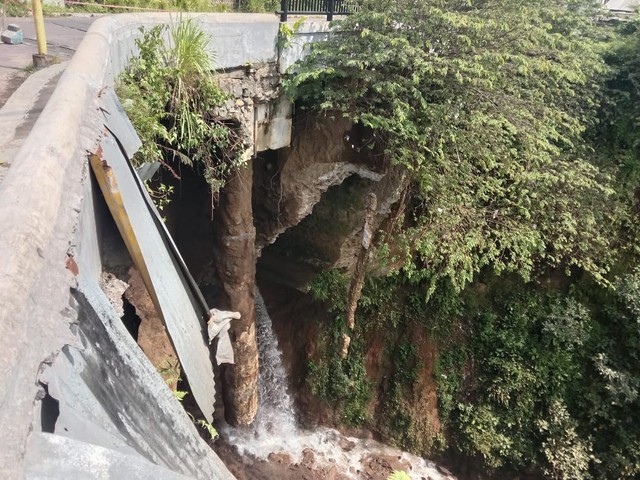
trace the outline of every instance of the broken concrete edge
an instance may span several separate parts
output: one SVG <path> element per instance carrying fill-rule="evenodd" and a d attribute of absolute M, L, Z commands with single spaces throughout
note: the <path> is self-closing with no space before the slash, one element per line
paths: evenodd
<path fill-rule="evenodd" d="M 234 478 L 221 461 L 202 440 L 184 410 L 132 339 L 98 284 L 79 275 L 73 295 L 72 307 L 78 324 L 73 328 L 78 339 L 77 346 L 65 345 L 60 352 L 43 363 L 38 379 L 57 407 L 49 400 L 42 410 L 43 430 L 37 429 L 29 436 L 24 466 L 25 478 L 122 478 L 167 480 L 189 478 L 227 480 Z"/>
<path fill-rule="evenodd" d="M 47 386 L 48 394 L 58 402 L 58 413 L 54 433 L 83 443 L 81 450 L 102 447 L 106 449 L 102 468 L 109 468 L 108 474 L 114 474 L 110 467 L 124 467 L 127 463 L 160 466 L 154 470 L 164 478 L 182 478 L 182 474 L 194 478 L 228 480 L 233 478 L 222 462 L 200 437 L 181 405 L 129 334 L 104 293 L 93 279 L 86 278 L 80 274 L 77 278 L 77 287 L 73 289 L 73 309 L 76 313 L 78 325 L 73 329 L 78 339 L 78 346 L 67 346 L 43 368 L 38 380 Z M 47 465 L 53 463 L 95 476 L 94 464 L 74 463 L 76 454 L 70 450 L 66 459 L 49 452 L 43 456 L 28 451 L 26 463 L 27 479 L 33 474 L 46 472 Z M 131 473 L 125 478 L 149 478 Z M 108 478 L 123 478 L 120 474 Z M 56 441 L 49 436 L 49 442 Z M 54 475 L 60 472 L 47 472 Z"/>
<path fill-rule="evenodd" d="M 287 45 L 280 49 L 279 54 L 279 62 L 278 60 L 279 72 L 283 75 L 294 71 L 294 66 L 297 61 L 303 58 L 309 53 L 312 44 L 326 40 L 329 36 L 330 28 L 330 23 L 323 20 L 313 19 L 302 22 L 295 31 L 292 38 L 287 43 Z M 290 24 L 295 22 L 289 22 Z"/>

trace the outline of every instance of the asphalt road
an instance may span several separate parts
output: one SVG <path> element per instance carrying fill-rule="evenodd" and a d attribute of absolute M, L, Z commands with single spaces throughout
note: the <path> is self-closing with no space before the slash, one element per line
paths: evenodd
<path fill-rule="evenodd" d="M 37 48 L 34 22 L 32 17 L 26 17 L 14 18 L 8 17 L 5 22 L 5 27 L 10 23 L 17 24 L 23 29 L 24 41 L 21 45 L 12 45 L 0 43 L 0 108 L 4 104 L 13 91 L 17 88 L 27 75 L 25 68 L 32 64 L 32 55 L 38 53 Z M 45 18 L 45 31 L 47 39 L 48 53 L 56 57 L 60 62 L 71 58 L 91 24 L 100 16 L 98 15 L 82 14 L 70 16 L 51 17 Z"/>

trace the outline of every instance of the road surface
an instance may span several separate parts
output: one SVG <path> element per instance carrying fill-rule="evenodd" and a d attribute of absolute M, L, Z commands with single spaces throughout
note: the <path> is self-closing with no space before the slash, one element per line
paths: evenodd
<path fill-rule="evenodd" d="M 32 64 L 32 55 L 37 53 L 36 39 L 34 22 L 32 17 L 25 17 L 15 18 L 7 17 L 5 26 L 11 23 L 17 24 L 22 28 L 24 35 L 24 43 L 19 45 L 12 45 L 0 43 L 0 108 L 28 75 L 26 68 Z M 97 19 L 99 15 L 83 14 L 70 16 L 49 17 L 45 19 L 45 29 L 48 47 L 48 53 L 54 56 L 59 61 L 70 60 L 90 25 Z"/>

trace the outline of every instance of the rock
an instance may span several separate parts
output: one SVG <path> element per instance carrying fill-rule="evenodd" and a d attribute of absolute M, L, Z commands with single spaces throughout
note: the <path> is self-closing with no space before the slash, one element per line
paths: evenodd
<path fill-rule="evenodd" d="M 451 472 L 446 468 L 440 465 L 436 465 L 436 468 L 438 472 L 449 477 L 453 477 L 453 473 Z"/>
<path fill-rule="evenodd" d="M 351 441 L 344 437 L 341 437 L 338 442 L 340 446 L 344 451 L 349 452 L 355 448 L 356 444 L 355 442 Z"/>
<path fill-rule="evenodd" d="M 15 45 L 22 43 L 24 38 L 23 33 L 21 29 L 18 25 L 14 24 L 9 24 L 6 30 L 2 31 L 0 38 L 3 43 Z"/>
<path fill-rule="evenodd" d="M 307 467 L 310 467 L 314 465 L 316 460 L 315 459 L 315 455 L 312 449 L 306 447 L 303 451 L 303 457 L 301 463 L 303 465 Z"/>
<path fill-rule="evenodd" d="M 129 285 L 112 274 L 107 272 L 102 272 L 100 280 L 100 287 L 107 297 L 110 303 L 113 307 L 118 317 L 121 318 L 124 316 L 123 300 L 122 298 Z"/>
<path fill-rule="evenodd" d="M 345 334 L 344 333 L 341 340 L 340 357 L 345 360 L 348 355 L 350 343 L 351 341 L 351 337 Z"/>
<path fill-rule="evenodd" d="M 278 453 L 270 453 L 268 456 L 268 460 L 271 462 L 284 465 L 289 465 L 292 463 L 292 459 L 290 455 L 286 453 L 280 452 Z"/>
<path fill-rule="evenodd" d="M 385 458 L 374 456 L 370 456 L 362 462 L 363 468 L 364 478 L 377 479 L 386 479 L 394 470 L 388 462 L 383 459 Z"/>
<path fill-rule="evenodd" d="M 346 436 L 353 437 L 363 440 L 373 440 L 374 436 L 372 431 L 365 428 L 355 428 L 345 428 L 341 429 L 342 434 Z"/>
<path fill-rule="evenodd" d="M 133 266 L 129 271 L 129 285 L 124 295 L 128 302 L 135 307 L 136 314 L 140 319 L 137 338 L 138 344 L 152 364 L 161 375 L 172 390 L 176 390 L 181 370 L 177 354 L 166 330 L 164 323 L 149 294 L 138 271 Z"/>
<path fill-rule="evenodd" d="M 335 480 L 335 479 L 340 477 L 340 475 L 336 466 L 332 466 L 326 473 L 325 471 L 325 479 L 328 480 Z"/>

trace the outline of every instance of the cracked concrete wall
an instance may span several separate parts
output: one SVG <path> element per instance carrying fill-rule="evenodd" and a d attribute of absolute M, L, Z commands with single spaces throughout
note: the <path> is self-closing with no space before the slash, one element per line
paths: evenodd
<path fill-rule="evenodd" d="M 232 119 L 240 125 L 245 148 L 252 155 L 268 149 L 278 149 L 289 145 L 291 140 L 292 102 L 287 98 L 282 96 L 280 87 L 282 78 L 275 63 L 264 63 L 260 64 L 249 64 L 240 68 L 228 69 L 218 72 L 216 76 L 219 87 L 231 96 L 223 106 L 216 109 L 214 113 L 222 118 Z"/>

